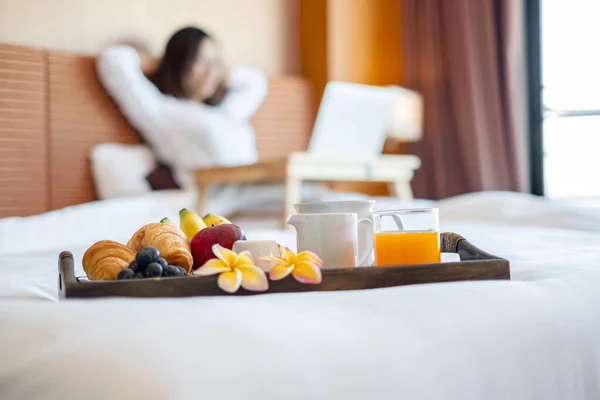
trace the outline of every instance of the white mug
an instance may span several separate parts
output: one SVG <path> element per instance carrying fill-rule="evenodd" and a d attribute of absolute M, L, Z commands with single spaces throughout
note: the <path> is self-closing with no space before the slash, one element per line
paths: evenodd
<path fill-rule="evenodd" d="M 371 214 L 374 208 L 375 200 L 342 200 L 340 201 L 328 201 L 303 203 L 295 204 L 294 209 L 299 214 L 337 213 L 356 213 L 359 220 L 366 218 L 371 220 Z M 365 232 L 358 232 L 359 238 L 359 253 L 363 254 L 368 249 L 373 249 L 373 238 L 371 234 L 363 238 L 361 235 Z M 370 266 L 374 265 L 374 253 L 372 250 L 371 253 L 359 266 Z"/>
<path fill-rule="evenodd" d="M 262 257 L 280 257 L 281 255 L 278 242 L 270 240 L 237 240 L 233 246 L 233 251 L 238 254 L 244 251 L 249 251 L 251 254 L 253 259 L 258 267 L 267 272 L 271 269 L 273 264 L 270 262 L 258 260 Z"/>

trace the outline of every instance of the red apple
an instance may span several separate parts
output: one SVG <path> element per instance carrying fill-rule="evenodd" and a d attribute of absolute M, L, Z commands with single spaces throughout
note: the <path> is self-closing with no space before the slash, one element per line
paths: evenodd
<path fill-rule="evenodd" d="M 214 244 L 218 244 L 223 247 L 231 250 L 235 242 L 239 240 L 247 240 L 245 233 L 240 227 L 234 224 L 223 224 L 221 225 L 207 227 L 195 234 L 190 243 L 191 251 L 194 261 L 193 269 L 199 268 L 208 260 L 216 257 L 211 249 Z"/>

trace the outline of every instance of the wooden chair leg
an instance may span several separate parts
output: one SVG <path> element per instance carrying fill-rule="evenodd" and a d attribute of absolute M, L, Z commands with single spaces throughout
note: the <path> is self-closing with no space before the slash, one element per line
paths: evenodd
<path fill-rule="evenodd" d="M 289 177 L 286 179 L 285 198 L 285 210 L 282 223 L 282 227 L 285 228 L 287 227 L 287 219 L 290 215 L 294 213 L 293 205 L 300 201 L 300 194 L 302 181 L 295 178 Z"/>

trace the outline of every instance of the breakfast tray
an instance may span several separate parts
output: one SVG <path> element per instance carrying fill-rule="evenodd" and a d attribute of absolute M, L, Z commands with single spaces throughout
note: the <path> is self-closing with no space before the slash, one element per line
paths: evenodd
<path fill-rule="evenodd" d="M 390 267 L 370 267 L 327 269 L 322 270 L 322 283 L 316 285 L 302 284 L 291 278 L 269 282 L 269 289 L 265 292 L 250 292 L 240 288 L 234 295 L 256 295 L 272 293 L 355 290 L 380 288 L 406 285 L 460 281 L 491 280 L 510 280 L 510 267 L 508 261 L 481 250 L 456 233 L 441 233 L 442 252 L 459 253 L 461 262 L 452 262 Z M 59 256 L 59 292 L 61 298 L 137 297 L 179 297 L 232 295 L 221 290 L 217 285 L 217 276 L 199 276 L 111 281 L 91 281 L 75 275 L 73 254 L 64 250 Z"/>

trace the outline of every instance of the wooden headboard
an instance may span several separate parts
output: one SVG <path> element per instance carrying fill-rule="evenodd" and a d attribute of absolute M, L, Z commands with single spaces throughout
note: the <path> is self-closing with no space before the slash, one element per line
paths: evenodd
<path fill-rule="evenodd" d="M 88 157 L 94 145 L 107 142 L 132 143 L 142 142 L 140 136 L 124 119 L 98 82 L 95 71 L 94 57 L 0 44 L 0 217 L 30 215 L 94 200 L 96 199 Z M 262 160 L 284 156 L 292 152 L 306 150 L 314 118 L 314 101 L 311 84 L 302 78 L 281 76 L 270 78 L 268 96 L 251 122 L 255 130 L 259 155 Z"/>
<path fill-rule="evenodd" d="M 48 183 L 47 169 L 48 165 L 48 151 L 46 67 L 46 56 L 42 51 L 4 46 L 0 46 L 0 216 L 21 215 L 33 214 L 47 209 Z"/>

